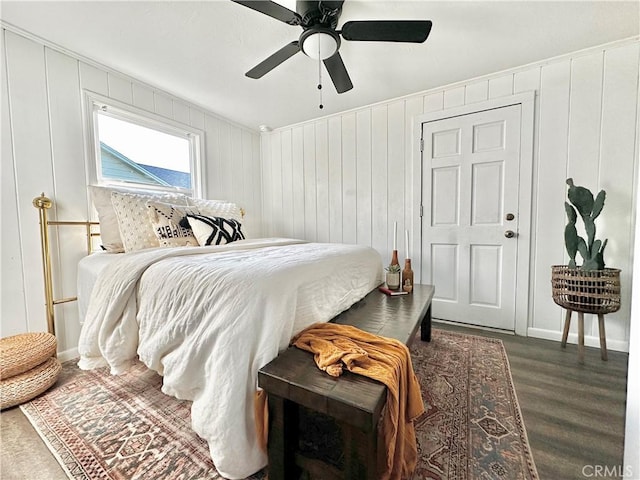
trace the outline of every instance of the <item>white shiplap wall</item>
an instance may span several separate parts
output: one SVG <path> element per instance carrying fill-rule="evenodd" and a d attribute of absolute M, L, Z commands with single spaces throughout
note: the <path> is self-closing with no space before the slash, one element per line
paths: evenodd
<path fill-rule="evenodd" d="M 419 218 L 419 208 L 413 202 L 414 155 L 419 155 L 412 122 L 415 116 L 527 91 L 536 91 L 534 145 L 531 271 L 529 290 L 528 335 L 560 340 L 563 320 L 562 310 L 551 301 L 550 265 L 566 263 L 563 239 L 565 220 L 563 203 L 566 196 L 565 178 L 570 177 L 594 191 L 606 189 L 607 201 L 603 214 L 598 220 L 598 238 L 610 238 L 605 257 L 608 266 L 622 268 L 622 309 L 606 317 L 607 336 L 611 349 L 628 350 L 634 202 L 636 187 L 634 180 L 638 156 L 636 148 L 640 42 L 636 38 L 480 78 L 284 128 L 262 135 L 265 234 L 291 236 L 313 240 L 373 245 L 386 260 L 391 251 L 394 222 L 398 222 L 398 231 L 411 230 Z M 586 324 L 587 343 L 597 347 L 597 324 L 590 317 Z M 400 257 L 404 256 L 404 242 L 399 240 Z"/>
<path fill-rule="evenodd" d="M 61 51 L 56 47 L 3 27 L 0 38 L 1 70 L 1 210 L 2 214 L 1 249 L 1 337 L 29 331 L 46 331 L 46 325 L 37 211 L 32 205 L 32 199 L 43 191 L 56 202 L 49 218 L 61 220 L 85 220 L 93 214 L 88 196 L 82 99 L 86 89 L 148 111 L 174 121 L 205 131 L 204 197 L 233 200 L 246 209 L 245 226 L 252 237 L 261 235 L 261 205 L 260 138 L 258 133 L 233 123 L 191 104 L 92 62 Z M 82 228 L 62 227 L 53 239 L 56 298 L 75 296 L 75 268 L 84 251 L 85 239 Z M 56 307 L 56 326 L 60 352 L 71 351 L 76 347 L 80 328 L 75 302 Z"/>

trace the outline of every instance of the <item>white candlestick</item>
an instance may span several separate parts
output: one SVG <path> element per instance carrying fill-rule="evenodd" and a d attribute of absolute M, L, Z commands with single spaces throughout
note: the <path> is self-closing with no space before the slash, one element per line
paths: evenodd
<path fill-rule="evenodd" d="M 405 230 L 405 244 L 406 258 L 411 258 L 409 254 L 409 234 L 408 230 Z"/>
<path fill-rule="evenodd" d="M 393 250 L 397 250 L 397 246 L 396 242 L 397 238 L 397 222 L 394 222 L 394 229 L 393 246 Z"/>

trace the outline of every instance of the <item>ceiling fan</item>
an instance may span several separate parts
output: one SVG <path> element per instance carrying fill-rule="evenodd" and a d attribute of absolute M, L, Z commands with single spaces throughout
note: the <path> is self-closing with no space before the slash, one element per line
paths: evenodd
<path fill-rule="evenodd" d="M 334 1 L 324 0 L 296 0 L 296 13 L 273 1 L 263 0 L 231 0 L 289 25 L 301 26 L 303 31 L 298 40 L 289 43 L 247 72 L 246 77 L 258 79 L 300 51 L 309 57 L 323 62 L 339 94 L 354 88 L 339 52 L 341 37 L 348 41 L 373 41 L 422 43 L 427 39 L 433 23 L 428 20 L 385 20 L 351 21 L 344 23 L 341 30 L 336 29 L 342 10 L 343 0 Z"/>

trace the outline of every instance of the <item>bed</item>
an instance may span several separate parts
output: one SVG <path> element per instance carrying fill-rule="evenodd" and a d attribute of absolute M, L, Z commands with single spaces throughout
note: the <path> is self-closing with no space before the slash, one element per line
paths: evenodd
<path fill-rule="evenodd" d="M 113 374 L 123 373 L 136 357 L 163 376 L 163 393 L 192 401 L 192 427 L 208 443 L 212 459 L 220 474 L 230 479 L 243 478 L 263 468 L 267 462 L 266 453 L 260 448 L 255 429 L 253 401 L 257 390 L 257 371 L 287 346 L 291 337 L 312 323 L 328 321 L 360 299 L 383 281 L 380 255 L 372 248 L 358 245 L 326 244 L 283 238 L 239 239 L 226 244 L 203 246 L 164 246 L 134 250 L 127 253 L 97 253 L 84 258 L 78 266 L 79 308 L 83 324 L 78 348 L 81 368 L 88 369 L 108 366 Z"/>

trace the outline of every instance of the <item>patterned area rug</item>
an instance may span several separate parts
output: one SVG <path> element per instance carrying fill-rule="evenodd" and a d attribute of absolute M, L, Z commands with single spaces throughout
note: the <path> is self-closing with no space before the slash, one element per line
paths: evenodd
<path fill-rule="evenodd" d="M 190 429 L 190 402 L 177 400 L 160 393 L 161 377 L 138 364 L 123 376 L 110 376 L 106 370 L 85 372 L 78 369 L 74 362 L 66 362 L 55 388 L 21 407 L 36 429 L 71 479 L 112 480 L 164 478 L 179 479 L 221 479 L 210 459 L 207 444 Z M 412 349 L 414 368 L 421 384 L 426 413 L 417 420 L 416 427 L 420 460 L 413 479 L 475 479 L 538 480 L 513 385 L 506 355 L 501 341 L 434 329 L 432 343 L 414 342 Z M 267 478 L 264 471 L 249 477 L 254 480 Z"/>
<path fill-rule="evenodd" d="M 501 341 L 497 339 L 433 330 L 432 342 L 426 346 L 416 339 L 411 350 L 414 369 L 420 381 L 426 411 L 416 422 L 419 461 L 413 479 L 428 480 L 454 479 L 459 480 L 489 479 L 496 480 L 535 480 L 539 478 L 533 460 L 515 390 L 505 349 Z"/>

